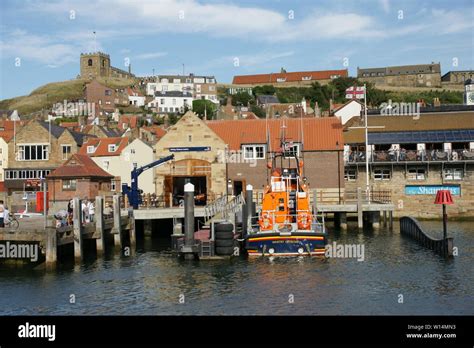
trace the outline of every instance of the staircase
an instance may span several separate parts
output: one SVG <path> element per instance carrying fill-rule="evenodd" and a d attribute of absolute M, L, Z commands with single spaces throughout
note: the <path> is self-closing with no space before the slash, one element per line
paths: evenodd
<path fill-rule="evenodd" d="M 242 193 L 233 198 L 227 202 L 227 196 L 220 197 L 220 198 L 209 204 L 205 208 L 205 216 L 204 218 L 205 222 L 205 226 L 210 226 L 211 222 L 217 219 L 228 219 L 230 216 L 230 214 L 234 214 L 242 210 L 242 207 L 245 202 L 244 194 Z"/>

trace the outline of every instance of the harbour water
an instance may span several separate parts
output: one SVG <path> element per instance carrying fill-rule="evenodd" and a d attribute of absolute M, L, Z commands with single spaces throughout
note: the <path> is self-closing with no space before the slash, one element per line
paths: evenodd
<path fill-rule="evenodd" d="M 47 272 L 21 268 L 0 270 L 0 315 L 368 315 L 377 314 L 424 315 L 474 315 L 474 222 L 450 222 L 448 228 L 459 254 L 453 259 L 445 260 L 430 250 L 425 249 L 412 240 L 400 235 L 396 221 L 393 230 L 365 228 L 361 233 L 351 222 L 347 231 L 335 230 L 329 222 L 329 243 L 364 245 L 365 260 L 337 258 L 259 258 L 199 262 L 179 261 L 166 250 L 170 240 L 155 235 L 138 240 L 136 256 L 124 257 L 112 252 L 105 257 L 87 260 L 80 266 L 62 264 L 56 272 Z M 439 236 L 442 226 L 441 221 L 421 222 L 427 232 Z"/>

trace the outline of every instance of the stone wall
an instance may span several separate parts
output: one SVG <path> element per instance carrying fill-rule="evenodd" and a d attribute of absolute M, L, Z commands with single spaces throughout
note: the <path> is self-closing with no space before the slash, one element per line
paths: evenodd
<path fill-rule="evenodd" d="M 392 75 L 369 77 L 361 77 L 360 80 L 375 83 L 376 86 L 381 87 L 385 86 L 402 87 L 441 87 L 441 73 L 424 73 L 422 74 L 412 74 L 396 75 Z"/>

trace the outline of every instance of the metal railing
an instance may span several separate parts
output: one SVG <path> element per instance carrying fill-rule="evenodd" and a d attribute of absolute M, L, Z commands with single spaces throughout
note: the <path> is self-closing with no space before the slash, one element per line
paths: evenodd
<path fill-rule="evenodd" d="M 368 195 L 365 190 L 360 190 L 360 200 L 365 203 L 371 202 L 373 203 L 392 204 L 392 194 L 391 190 L 371 189 Z M 339 195 L 337 191 L 326 191 L 320 190 L 316 195 L 316 204 L 339 204 Z M 359 201 L 358 196 L 358 190 L 349 190 L 345 189 L 341 194 L 340 199 L 340 204 L 345 204 L 356 203 Z"/>
<path fill-rule="evenodd" d="M 242 210 L 243 203 L 245 205 L 245 200 L 243 192 L 229 200 L 227 196 L 223 196 L 205 206 L 205 221 L 206 225 L 214 216 L 221 215 L 226 218 L 232 213 L 236 213 Z"/>
<path fill-rule="evenodd" d="M 447 150 L 449 151 L 439 150 L 390 150 L 388 151 L 373 151 L 369 153 L 369 162 L 424 162 L 447 161 L 451 162 L 462 161 L 474 161 L 474 150 Z M 354 151 L 345 155 L 345 164 L 365 162 L 365 151 Z"/>
<path fill-rule="evenodd" d="M 272 225 L 281 225 L 282 229 L 277 231 L 282 232 L 286 232 L 305 231 L 297 229 L 286 231 L 284 227 L 293 223 L 297 223 L 298 214 L 278 214 L 274 211 L 268 211 L 264 213 L 270 213 L 271 217 Z M 324 233 L 324 225 L 325 223 L 324 218 L 324 214 L 320 213 L 318 214 L 309 214 L 311 217 L 311 228 L 314 228 L 316 232 Z M 255 216 L 248 217 L 248 234 L 253 234 L 258 231 L 262 232 L 260 228 L 259 219 L 262 212 L 260 214 Z M 271 232 L 273 228 L 270 230 L 263 230 L 263 232 Z"/>

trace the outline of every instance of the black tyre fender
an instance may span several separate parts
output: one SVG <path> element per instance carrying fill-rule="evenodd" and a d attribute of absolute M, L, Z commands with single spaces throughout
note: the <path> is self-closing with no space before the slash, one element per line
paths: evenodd
<path fill-rule="evenodd" d="M 214 229 L 215 231 L 222 232 L 233 232 L 234 228 L 234 227 L 232 223 L 217 223 L 219 224 L 215 224 Z"/>
<path fill-rule="evenodd" d="M 218 247 L 233 247 L 234 245 L 234 240 L 232 239 L 216 239 L 215 242 L 215 246 Z"/>
<path fill-rule="evenodd" d="M 219 232 L 221 231 L 215 231 L 214 236 L 215 234 L 215 239 L 227 240 L 235 238 L 234 237 L 234 233 L 231 231 Z"/>
<path fill-rule="evenodd" d="M 217 255 L 232 255 L 234 250 L 234 248 L 232 247 L 216 247 L 216 251 L 215 249 Z"/>

